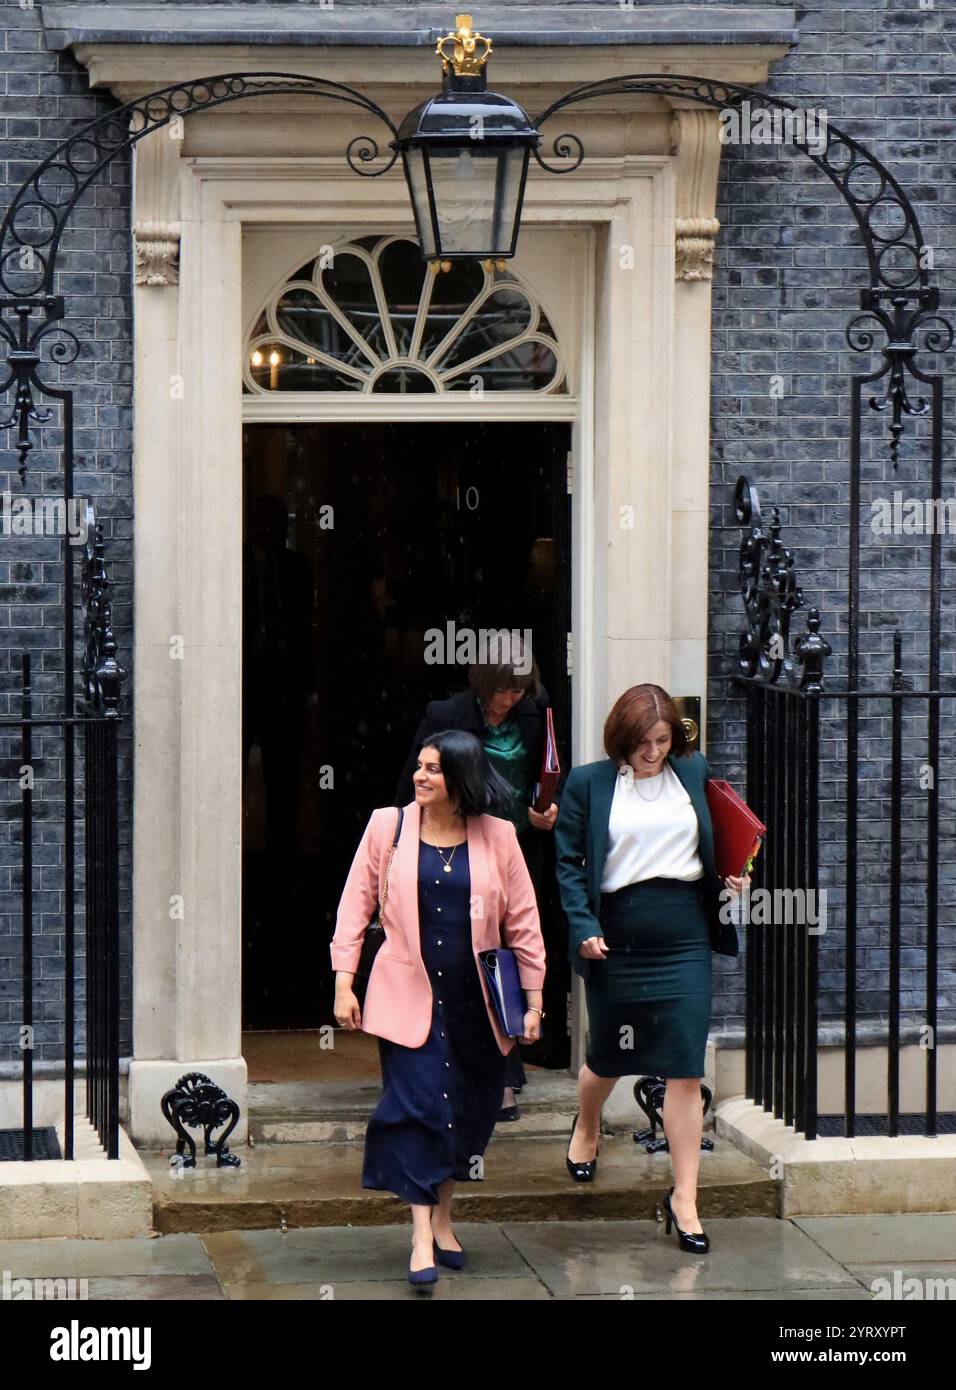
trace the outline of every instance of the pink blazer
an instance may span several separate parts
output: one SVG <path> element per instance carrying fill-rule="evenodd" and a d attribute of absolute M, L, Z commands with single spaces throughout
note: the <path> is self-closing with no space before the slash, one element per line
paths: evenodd
<path fill-rule="evenodd" d="M 418 898 L 419 805 L 414 801 L 405 807 L 402 831 L 392 862 L 383 924 L 386 938 L 376 957 L 367 988 L 362 1021 L 362 1030 L 408 1047 L 422 1047 L 428 1035 L 432 1013 L 432 987 L 421 955 Z M 467 840 L 470 872 L 472 944 L 474 953 L 504 945 L 514 950 L 523 988 L 541 989 L 545 974 L 545 954 L 534 889 L 512 822 L 488 815 L 467 817 Z M 358 966 L 364 932 L 384 888 L 385 871 L 396 823 L 397 807 L 374 809 L 354 858 L 340 901 L 331 946 L 332 969 L 353 973 Z M 502 1034 L 477 957 L 475 962 L 495 1036 L 502 1054 L 511 1051 L 515 1040 Z"/>

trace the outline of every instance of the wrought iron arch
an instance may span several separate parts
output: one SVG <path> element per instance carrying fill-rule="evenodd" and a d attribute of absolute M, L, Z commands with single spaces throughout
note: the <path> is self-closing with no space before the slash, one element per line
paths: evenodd
<path fill-rule="evenodd" d="M 30 450 L 29 425 L 50 418 L 36 409 L 31 388 L 44 389 L 36 374 L 41 342 L 50 332 L 64 333 L 73 343 L 55 342 L 50 355 L 61 365 L 74 360 L 80 345 L 58 321 L 64 318 L 64 299 L 55 293 L 56 258 L 64 228 L 81 194 L 117 154 L 178 118 L 247 97 L 295 93 L 333 98 L 370 114 L 390 132 L 390 155 L 376 168 L 365 168 L 380 157 L 379 142 L 367 134 L 353 138 L 345 154 L 354 171 L 370 178 L 384 175 L 397 162 L 397 127 L 384 110 L 358 89 L 321 77 L 268 71 L 223 74 L 171 85 L 134 100 L 87 123 L 38 165 L 16 194 L 0 226 L 0 292 L 7 295 L 0 307 L 19 318 L 18 330 L 0 318 L 0 329 L 9 344 L 9 372 L 0 393 L 17 383 L 13 412 L 0 426 L 20 428 L 17 445 L 22 479 Z M 908 396 L 906 376 L 930 385 L 937 379 L 916 368 L 917 333 L 925 332 L 924 348 L 935 354 L 952 346 L 954 327 L 937 313 L 940 293 L 930 282 L 930 260 L 916 211 L 894 175 L 856 139 L 827 122 L 825 148 L 819 153 L 796 134 L 792 141 L 837 187 L 855 218 L 868 260 L 869 283 L 861 292 L 861 311 L 847 325 L 847 342 L 854 351 L 871 352 L 878 329 L 885 333 L 884 367 L 865 380 L 886 382 L 883 394 L 870 397 L 871 409 L 891 412 L 891 454 L 896 463 L 904 416 L 929 415 L 930 401 Z M 749 86 L 686 75 L 635 74 L 581 85 L 552 102 L 532 122 L 538 129 L 561 110 L 591 99 L 617 95 L 652 95 L 689 100 L 725 111 L 755 100 L 764 108 L 800 116 L 802 108 Z M 571 173 L 585 159 L 581 138 L 566 131 L 554 139 L 553 155 L 570 161 L 562 166 L 547 163 L 535 149 L 536 162 L 548 172 Z M 876 179 L 875 191 L 864 192 L 866 178 Z M 45 320 L 31 331 L 31 318 L 41 313 Z M 900 219 L 895 230 L 875 221 Z"/>
<path fill-rule="evenodd" d="M 921 395 L 912 400 L 907 390 L 907 376 L 932 387 L 938 379 L 919 370 L 914 361 L 920 346 L 916 335 L 924 333 L 924 350 L 936 354 L 947 351 L 954 341 L 954 326 L 939 314 L 939 290 L 930 282 L 931 258 L 913 204 L 891 171 L 859 141 L 827 121 L 823 151 L 815 151 L 810 141 L 795 134 L 788 142 L 807 156 L 838 189 L 856 221 L 868 262 L 869 283 L 861 290 L 860 311 L 846 326 L 847 343 L 854 352 L 873 351 L 880 329 L 885 335 L 883 367 L 860 381 L 885 383 L 882 394 L 870 396 L 869 407 L 879 413 L 890 411 L 890 446 L 892 462 L 897 463 L 904 416 L 928 416 L 932 403 Z M 655 95 L 693 101 L 719 110 L 740 109 L 747 103 L 799 117 L 806 114 L 804 108 L 749 86 L 684 75 L 664 76 L 649 74 L 608 79 L 583 85 L 555 100 L 533 120 L 537 129 L 563 109 L 594 98 L 618 95 Z M 563 166 L 549 164 L 535 151 L 537 162 L 550 172 L 563 173 L 578 168 L 584 157 L 583 143 L 574 133 L 564 132 L 553 140 L 553 155 L 571 161 Z"/>

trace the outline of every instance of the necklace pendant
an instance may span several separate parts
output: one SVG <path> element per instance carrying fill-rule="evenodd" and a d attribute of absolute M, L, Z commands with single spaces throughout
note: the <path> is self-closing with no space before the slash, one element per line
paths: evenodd
<path fill-rule="evenodd" d="M 450 863 L 443 865 L 445 873 L 451 873 L 452 871 Z"/>

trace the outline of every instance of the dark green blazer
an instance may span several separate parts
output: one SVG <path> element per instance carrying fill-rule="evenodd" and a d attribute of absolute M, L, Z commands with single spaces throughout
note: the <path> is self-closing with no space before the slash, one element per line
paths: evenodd
<path fill-rule="evenodd" d="M 600 922 L 601 881 L 607 851 L 609 816 L 619 764 L 608 758 L 571 769 L 567 779 L 554 832 L 557 854 L 556 868 L 563 908 L 569 922 L 569 959 L 576 972 L 587 979 L 590 963 L 578 953 L 580 944 L 589 937 L 603 934 Z M 668 762 L 691 798 L 699 823 L 699 851 L 704 869 L 703 890 L 713 949 L 721 954 L 736 956 L 739 948 L 734 924 L 720 921 L 721 895 L 725 885 L 716 872 L 712 821 L 704 787 L 711 773 L 705 757 L 697 751 L 686 757 L 668 756 Z"/>

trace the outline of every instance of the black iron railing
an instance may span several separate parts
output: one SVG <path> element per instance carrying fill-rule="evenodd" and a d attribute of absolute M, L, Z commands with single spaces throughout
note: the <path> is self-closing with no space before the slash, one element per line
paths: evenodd
<path fill-rule="evenodd" d="M 62 820 L 62 860 L 60 870 L 64 972 L 63 999 L 63 1158 L 75 1158 L 75 1089 L 78 1055 L 85 1063 L 86 1112 L 109 1158 L 119 1158 L 119 954 L 118 731 L 123 720 L 118 711 L 119 689 L 125 674 L 116 661 L 101 525 L 91 515 L 83 569 L 85 620 L 84 694 L 73 716 L 35 716 L 31 655 L 24 652 L 20 664 L 20 714 L 0 718 L 0 727 L 19 739 L 21 864 L 21 975 L 19 1044 L 22 1055 L 22 1159 L 37 1158 L 34 1103 L 37 981 L 34 967 L 35 939 L 41 926 L 49 933 L 49 913 L 37 914 L 34 906 L 36 826 Z M 81 897 L 85 921 L 85 996 L 77 1010 L 76 901 Z M 45 769 L 60 766 L 61 777 L 35 776 L 40 761 Z M 84 834 L 84 860 L 77 864 L 76 841 L 80 826 Z M 77 780 L 82 787 L 82 819 L 77 815 Z M 49 865 L 38 866 L 49 877 Z"/>
<path fill-rule="evenodd" d="M 748 924 L 746 962 L 746 1093 L 811 1139 L 817 1136 L 818 936 L 807 922 L 795 922 L 796 912 L 783 912 L 770 926 Z M 753 889 L 768 889 L 777 904 L 792 890 L 802 891 L 810 902 L 818 895 L 818 846 L 819 696 L 755 685 L 747 689 L 748 735 L 747 802 L 769 827 L 765 850 L 754 865 Z"/>
<path fill-rule="evenodd" d="M 803 605 L 791 551 L 782 546 L 776 507 L 765 527 L 753 483 L 742 477 L 737 484 L 737 517 L 750 528 L 741 545 L 741 587 L 748 618 L 740 649 L 741 680 L 747 700 L 747 801 L 769 828 L 765 848 L 755 864 L 751 893 L 768 890 L 760 912 L 748 912 L 746 931 L 746 1095 L 810 1139 L 823 1135 L 937 1133 L 956 1129 L 956 1115 L 940 1113 L 938 1100 L 940 875 L 939 812 L 941 703 L 956 694 L 939 688 L 938 628 L 930 621 L 929 687 L 918 690 L 904 673 L 902 632 L 893 633 L 893 670 L 884 688 L 860 690 L 855 611 L 851 602 L 847 688 L 825 690 L 822 671 L 831 646 L 821 637 L 819 610 L 809 609 L 805 633 L 791 642 L 791 615 Z M 817 1062 L 823 1026 L 844 1044 L 843 1113 L 819 1114 Z M 885 1111 L 860 1111 L 857 1082 L 860 1039 L 886 1049 Z M 917 1111 L 901 1107 L 901 1054 L 910 1033 L 924 1059 L 924 1105 Z M 842 1000 L 836 1000 L 834 973 L 842 956 Z M 828 947 L 828 971 L 820 970 L 820 943 Z M 914 761 L 925 770 L 922 779 L 911 775 Z M 828 864 L 821 870 L 821 848 L 828 849 Z M 923 982 L 917 1005 L 916 977 Z M 940 603 L 937 584 L 930 603 Z"/>

